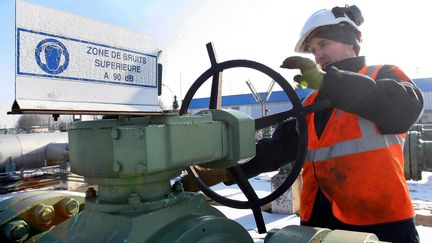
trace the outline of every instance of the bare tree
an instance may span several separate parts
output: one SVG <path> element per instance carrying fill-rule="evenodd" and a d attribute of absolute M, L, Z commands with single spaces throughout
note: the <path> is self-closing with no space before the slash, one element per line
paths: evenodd
<path fill-rule="evenodd" d="M 28 114 L 23 114 L 25 115 L 21 115 L 17 122 L 16 127 L 18 128 L 22 128 L 26 130 L 29 130 L 34 127 L 49 127 L 50 125 L 50 118 L 48 115 Z"/>
<path fill-rule="evenodd" d="M 161 98 L 160 100 L 159 98 L 158 103 L 158 104 L 162 110 L 168 110 L 169 108 L 169 106 L 165 104 L 164 103 Z"/>

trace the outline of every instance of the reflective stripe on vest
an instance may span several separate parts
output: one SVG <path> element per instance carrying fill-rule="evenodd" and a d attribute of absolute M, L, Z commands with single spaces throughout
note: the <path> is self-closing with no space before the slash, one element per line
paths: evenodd
<path fill-rule="evenodd" d="M 373 123 L 364 119 L 359 117 L 359 126 L 362 134 L 361 138 L 341 142 L 331 146 L 324 147 L 317 149 L 312 149 L 308 150 L 306 158 L 306 162 L 317 162 L 355 153 L 365 152 L 388 147 L 392 145 L 398 144 L 403 146 L 405 140 L 398 135 L 389 134 L 391 135 L 382 135 L 378 134 Z"/>
<path fill-rule="evenodd" d="M 376 65 L 372 66 L 366 66 L 359 71 L 358 73 L 371 77 L 373 79 L 375 79 L 378 73 L 382 66 L 383 65 Z"/>

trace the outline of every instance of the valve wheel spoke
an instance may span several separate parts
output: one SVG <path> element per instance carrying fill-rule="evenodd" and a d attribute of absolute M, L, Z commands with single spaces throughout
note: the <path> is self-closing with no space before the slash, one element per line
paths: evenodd
<path fill-rule="evenodd" d="M 258 197 L 239 165 L 227 169 L 248 200 L 246 201 L 234 200 L 222 196 L 212 190 L 197 174 L 193 166 L 187 167 L 187 172 L 192 175 L 192 178 L 196 183 L 200 190 L 213 200 L 225 206 L 241 209 L 252 209 L 259 233 L 266 233 L 265 225 L 261 211 L 261 207 L 271 202 L 279 197 L 292 186 L 302 168 L 306 156 L 307 148 L 307 127 L 305 115 L 311 111 L 304 107 L 294 90 L 285 78 L 282 77 L 279 73 L 268 67 L 260 63 L 248 60 L 233 60 L 217 63 L 211 43 L 208 43 L 207 48 L 212 66 L 202 74 L 198 78 L 192 85 L 186 94 L 179 112 L 182 115 L 186 114 L 191 101 L 193 97 L 202 84 L 212 77 L 213 81 L 211 95 L 210 109 L 216 108 L 215 101 L 219 90 L 217 90 L 220 86 L 214 83 L 219 81 L 219 75 L 222 71 L 233 68 L 247 68 L 259 71 L 267 75 L 280 85 L 287 95 L 293 106 L 291 110 L 273 115 L 266 118 L 260 118 L 255 120 L 255 124 L 256 130 L 272 125 L 280 123 L 287 119 L 296 119 L 299 128 L 297 154 L 292 169 L 283 183 L 274 191 L 268 195 L 262 198 Z"/>

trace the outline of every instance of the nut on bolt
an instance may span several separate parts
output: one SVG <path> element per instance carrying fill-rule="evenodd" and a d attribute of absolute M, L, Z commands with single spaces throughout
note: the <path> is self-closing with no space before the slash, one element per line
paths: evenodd
<path fill-rule="evenodd" d="M 113 171 L 117 173 L 121 171 L 122 169 L 122 165 L 119 161 L 115 161 L 117 162 L 114 162 L 113 167 Z"/>
<path fill-rule="evenodd" d="M 36 224 L 43 225 L 48 225 L 53 220 L 55 216 L 55 212 L 53 206 L 49 205 L 42 204 L 38 204 L 33 210 L 33 219 L 34 219 Z"/>
<path fill-rule="evenodd" d="M 8 241 L 15 242 L 20 242 L 25 240 L 28 236 L 29 231 L 29 227 L 27 223 L 25 221 L 21 220 L 16 220 L 10 222 L 6 224 L 1 227 L 1 235 L 7 239 Z"/>
<path fill-rule="evenodd" d="M 79 212 L 79 206 L 80 206 L 78 201 L 72 198 L 64 198 L 58 203 L 59 213 L 64 216 L 69 217 L 74 215 Z"/>
<path fill-rule="evenodd" d="M 114 139 L 119 139 L 120 137 L 120 130 L 117 128 L 113 128 L 111 132 L 111 137 Z"/>

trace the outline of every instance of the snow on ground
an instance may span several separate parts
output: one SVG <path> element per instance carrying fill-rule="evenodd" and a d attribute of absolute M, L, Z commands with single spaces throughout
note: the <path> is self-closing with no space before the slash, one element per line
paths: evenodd
<path fill-rule="evenodd" d="M 422 175 L 422 180 L 418 181 L 408 181 L 408 183 L 410 190 L 411 197 L 415 210 L 419 212 L 431 214 L 432 210 L 432 172 L 423 172 Z"/>
<path fill-rule="evenodd" d="M 417 229 L 420 237 L 420 243 L 432 242 L 432 172 L 422 172 L 422 180 L 418 181 L 407 181 L 409 187 L 412 200 L 418 218 L 417 222 L 424 225 L 417 225 Z M 250 234 L 254 240 L 254 242 L 263 242 L 265 234 L 258 234 L 253 216 L 252 211 L 248 209 L 235 209 L 222 206 L 214 206 L 224 213 L 229 218 L 234 220 L 243 226 Z M 299 217 L 294 214 L 292 215 L 278 214 L 263 212 L 264 220 L 266 224 L 267 231 L 274 228 L 282 228 L 288 225 L 299 225 L 300 221 Z M 263 197 L 269 194 L 271 190 L 270 178 L 276 173 L 266 173 L 249 180 L 259 197 Z M 221 195 L 227 196 L 232 199 L 245 200 L 245 198 L 236 185 L 230 186 L 226 186 L 222 184 L 219 184 L 211 188 Z"/>
<path fill-rule="evenodd" d="M 420 242 L 424 243 L 428 242 L 432 242 L 432 172 L 422 172 L 422 180 L 418 181 L 407 181 L 409 187 L 412 200 L 417 216 L 417 228 L 420 238 Z M 239 209 L 229 208 L 225 206 L 214 206 L 229 218 L 234 220 L 243 226 L 250 234 L 254 240 L 254 242 L 263 242 L 266 234 L 258 234 L 252 211 L 248 209 Z M 290 215 L 263 212 L 263 217 L 266 224 L 267 231 L 275 228 L 279 229 L 289 225 L 300 225 L 300 219 L 296 214 Z M 276 175 L 276 171 L 271 173 L 266 173 L 249 180 L 251 184 L 254 188 L 258 196 L 261 198 L 269 194 L 271 190 L 271 185 L 270 181 L 272 176 Z M 221 195 L 227 196 L 232 199 L 245 200 L 244 196 L 236 185 L 230 186 L 226 186 L 222 184 L 219 184 L 211 188 Z M 6 199 L 13 194 L 9 194 L 0 196 L 0 201 Z"/>

